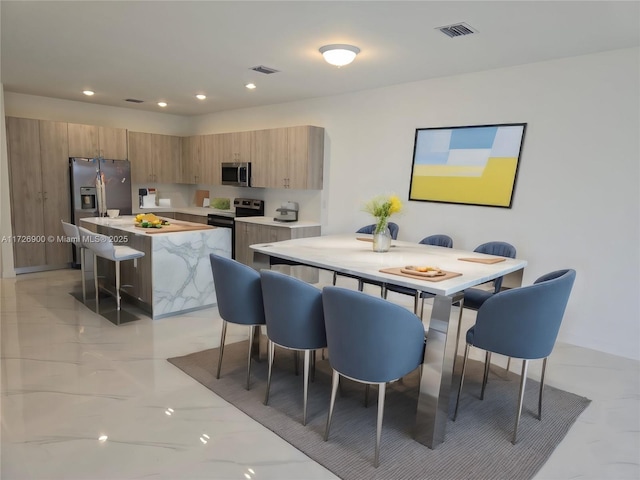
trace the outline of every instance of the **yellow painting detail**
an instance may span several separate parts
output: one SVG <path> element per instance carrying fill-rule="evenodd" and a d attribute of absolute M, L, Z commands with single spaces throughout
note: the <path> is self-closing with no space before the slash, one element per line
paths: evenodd
<path fill-rule="evenodd" d="M 517 165 L 517 158 L 489 158 L 480 177 L 473 174 L 466 176 L 460 176 L 460 166 L 415 166 L 412 182 L 411 198 L 422 198 L 435 201 L 484 205 L 509 206 Z M 431 173 L 425 174 L 425 169 L 438 168 L 438 172 L 435 176 Z M 441 175 L 447 169 L 451 169 L 452 176 Z M 461 167 L 471 169 L 476 171 L 476 167 Z"/>

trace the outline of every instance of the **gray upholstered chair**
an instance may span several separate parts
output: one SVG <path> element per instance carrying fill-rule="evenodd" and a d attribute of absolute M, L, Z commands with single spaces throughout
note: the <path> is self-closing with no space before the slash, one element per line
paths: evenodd
<path fill-rule="evenodd" d="M 260 274 L 252 268 L 237 261 L 210 253 L 210 260 L 217 300 L 218 311 L 223 321 L 219 351 L 219 357 L 216 378 L 220 379 L 220 375 L 227 327 L 228 322 L 241 325 L 249 326 L 249 342 L 247 364 L 246 390 L 250 390 L 251 357 L 255 328 L 265 324 L 264 310 Z"/>
<path fill-rule="evenodd" d="M 333 274 L 333 285 L 336 285 L 338 275 L 350 278 L 356 279 L 358 282 L 358 290 L 363 292 L 364 286 L 364 282 L 376 286 L 383 287 L 383 283 L 370 280 L 364 280 L 357 276 L 343 273 L 339 273 L 334 271 Z M 399 231 L 399 227 L 396 223 L 392 222 L 388 222 L 388 227 L 390 231 L 392 239 L 396 241 Z M 368 234 L 372 234 L 375 232 L 376 224 L 372 224 L 363 227 L 356 231 L 356 233 Z"/>
<path fill-rule="evenodd" d="M 379 455 L 385 397 L 386 383 L 396 381 L 416 369 L 422 364 L 424 352 L 424 331 L 422 323 L 418 317 L 404 308 L 380 298 L 374 297 L 364 293 L 337 287 L 325 287 L 322 294 L 330 365 L 333 369 L 331 398 L 324 439 L 328 439 L 340 375 L 365 384 L 377 384 L 379 388 L 374 466 L 379 466 Z"/>
<path fill-rule="evenodd" d="M 386 298 L 389 291 L 402 294 L 409 295 L 414 297 L 414 313 L 422 318 L 424 307 L 424 299 L 433 297 L 432 294 L 401 286 L 393 285 L 388 285 L 384 293 L 384 298 Z M 442 234 L 436 234 L 423 238 L 419 243 L 421 244 L 449 248 L 453 248 L 453 241 L 450 236 Z"/>
<path fill-rule="evenodd" d="M 272 375 L 272 371 L 276 345 L 291 350 L 304 352 L 304 382 L 303 415 L 302 424 L 306 426 L 309 377 L 312 352 L 315 356 L 315 350 L 327 347 L 322 300 L 322 292 L 314 286 L 295 278 L 278 272 L 267 270 L 261 270 L 260 274 L 261 278 L 265 320 L 268 340 L 268 376 L 264 404 L 268 404 Z"/>
<path fill-rule="evenodd" d="M 83 300 L 86 304 L 86 290 L 85 267 L 85 250 L 86 248 L 83 243 L 78 226 L 61 220 L 63 230 L 69 241 L 76 246 L 80 256 L 82 290 Z"/>
<path fill-rule="evenodd" d="M 483 399 L 489 371 L 490 356 L 492 352 L 523 360 L 516 417 L 512 443 L 516 443 L 526 381 L 529 360 L 543 359 L 538 406 L 538 419 L 541 420 L 544 382 L 547 360 L 553 349 L 575 278 L 576 274 L 575 270 L 567 269 L 552 272 L 537 279 L 533 285 L 512 289 L 497 293 L 485 301 L 478 311 L 476 322 L 467 332 L 463 364 L 453 420 L 457 418 L 459 404 L 470 347 L 472 346 L 486 350 L 484 372 L 481 393 Z"/>
<path fill-rule="evenodd" d="M 105 235 L 92 232 L 82 227 L 78 227 L 80 236 L 83 244 L 86 248 L 92 251 L 94 255 L 93 273 L 95 288 L 96 310 L 99 306 L 99 287 L 97 267 L 98 257 L 115 262 L 115 293 L 117 310 L 121 310 L 121 298 L 120 291 L 121 287 L 120 278 L 120 262 L 144 257 L 146 253 L 124 245 L 114 245 L 110 237 Z"/>

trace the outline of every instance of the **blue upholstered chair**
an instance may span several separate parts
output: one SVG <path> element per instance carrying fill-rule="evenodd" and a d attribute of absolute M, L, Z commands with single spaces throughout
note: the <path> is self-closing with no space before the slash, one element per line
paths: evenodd
<path fill-rule="evenodd" d="M 353 278 L 358 280 L 358 290 L 363 292 L 364 284 L 365 283 L 382 287 L 382 283 L 374 281 L 368 280 L 364 280 L 356 276 L 343 273 L 339 273 L 334 271 L 333 274 L 333 284 L 335 287 L 337 279 L 337 275 L 343 276 L 349 278 Z M 392 222 L 388 222 L 388 227 L 390 231 L 392 239 L 396 241 L 399 231 L 399 227 L 396 223 Z M 372 234 L 375 232 L 376 224 L 372 224 L 363 227 L 356 231 L 356 233 L 368 234 Z"/>
<path fill-rule="evenodd" d="M 260 274 L 261 278 L 264 310 L 268 340 L 268 377 L 264 405 L 268 403 L 272 375 L 272 371 L 275 349 L 275 345 L 297 351 L 304 351 L 304 384 L 303 417 L 302 424 L 306 426 L 308 393 L 311 352 L 327 347 L 322 300 L 322 292 L 309 284 L 290 276 L 278 272 L 267 270 L 261 270 Z"/>
<path fill-rule="evenodd" d="M 234 260 L 210 253 L 210 259 L 219 313 L 223 321 L 216 378 L 220 379 L 220 374 L 227 326 L 227 322 L 249 326 L 249 342 L 247 364 L 247 371 L 246 390 L 250 389 L 250 379 L 252 344 L 255 332 L 255 328 L 265 324 L 264 310 L 260 274 L 250 267 Z"/>
<path fill-rule="evenodd" d="M 503 277 L 499 277 L 493 281 L 493 290 L 487 290 L 472 288 L 465 290 L 464 295 L 464 300 L 463 307 L 476 310 L 490 297 L 501 290 Z M 497 241 L 493 241 L 479 245 L 474 252 L 511 258 L 516 258 L 516 248 L 512 245 L 506 242 Z"/>
<path fill-rule="evenodd" d="M 515 426 L 511 443 L 516 443 L 526 381 L 528 360 L 543 359 L 538 406 L 538 420 L 542 417 L 542 401 L 547 358 L 552 352 L 576 275 L 575 270 L 567 269 L 552 272 L 537 279 L 533 285 L 512 289 L 497 293 L 485 301 L 478 311 L 476 322 L 467 332 L 463 364 L 454 415 L 454 421 L 457 416 L 461 391 L 470 347 L 472 346 L 486 350 L 482 390 L 482 397 L 487 381 L 491 352 L 523 360 Z"/>
<path fill-rule="evenodd" d="M 392 239 L 396 240 L 399 232 L 399 227 L 396 223 L 392 222 L 388 222 L 388 227 L 390 231 Z M 377 224 L 372 224 L 363 227 L 356 231 L 356 233 L 369 234 L 374 234 Z"/>
<path fill-rule="evenodd" d="M 325 317 L 325 323 L 330 364 L 333 370 L 331 398 L 324 439 L 328 438 L 340 375 L 365 384 L 377 384 L 379 388 L 374 466 L 378 467 L 386 383 L 397 380 L 416 369 L 422 364 L 424 351 L 424 330 L 421 320 L 403 307 L 361 292 L 335 287 L 325 287 L 322 292 Z"/>
<path fill-rule="evenodd" d="M 421 292 L 417 290 L 406 287 L 393 285 L 388 285 L 386 290 L 384 293 L 384 298 L 387 298 L 388 291 L 413 296 L 414 298 L 414 313 L 422 318 L 425 298 L 429 298 L 434 295 L 425 292 Z M 442 234 L 436 234 L 423 238 L 419 243 L 421 244 L 449 248 L 453 248 L 453 241 L 450 236 Z M 420 300 L 422 301 L 420 305 Z"/>

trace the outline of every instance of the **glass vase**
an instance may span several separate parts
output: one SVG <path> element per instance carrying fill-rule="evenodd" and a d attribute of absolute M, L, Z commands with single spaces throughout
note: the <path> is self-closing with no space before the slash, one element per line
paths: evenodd
<path fill-rule="evenodd" d="M 391 246 L 391 241 L 392 239 L 390 230 L 388 227 L 387 222 L 383 222 L 383 224 L 378 226 L 374 232 L 373 237 L 373 251 L 381 253 L 389 251 Z"/>

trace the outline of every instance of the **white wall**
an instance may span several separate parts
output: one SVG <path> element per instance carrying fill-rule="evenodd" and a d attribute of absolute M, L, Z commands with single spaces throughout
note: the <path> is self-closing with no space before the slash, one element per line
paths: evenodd
<path fill-rule="evenodd" d="M 302 201 L 312 216 L 320 214 L 324 233 L 351 231 L 372 220 L 361 210 L 363 202 L 380 193 L 396 193 L 407 199 L 415 128 L 519 122 L 528 122 L 513 206 L 509 209 L 405 201 L 405 212 L 394 220 L 400 224 L 400 239 L 416 241 L 431 233 L 450 233 L 457 248 L 471 249 L 488 240 L 504 240 L 516 245 L 519 257 L 530 261 L 525 273 L 525 285 L 548 271 L 569 267 L 577 269 L 577 278 L 560 336 L 562 341 L 640 360 L 639 341 L 640 244 L 639 151 L 640 111 L 640 50 L 636 48 L 400 85 L 350 94 L 184 119 L 169 116 L 166 122 L 137 113 L 116 112 L 112 125 L 138 130 L 175 134 L 213 133 L 308 124 L 325 127 L 325 190 L 320 193 L 251 189 L 252 196 L 265 195 L 269 215 L 280 200 Z M 100 124 L 100 112 L 108 107 L 74 105 L 75 120 L 63 115 L 70 103 L 6 93 L 5 114 Z M 44 102 L 46 118 L 37 108 Z"/>

